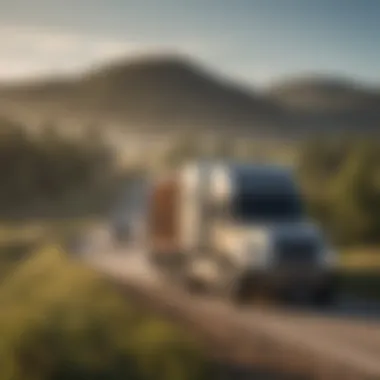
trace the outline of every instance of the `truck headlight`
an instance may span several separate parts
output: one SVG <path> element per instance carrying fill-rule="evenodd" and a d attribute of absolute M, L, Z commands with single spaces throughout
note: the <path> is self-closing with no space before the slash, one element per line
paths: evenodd
<path fill-rule="evenodd" d="M 326 249 L 325 249 L 322 255 L 322 264 L 330 268 L 334 268 L 338 267 L 339 261 L 338 255 L 336 251 L 330 248 Z"/>

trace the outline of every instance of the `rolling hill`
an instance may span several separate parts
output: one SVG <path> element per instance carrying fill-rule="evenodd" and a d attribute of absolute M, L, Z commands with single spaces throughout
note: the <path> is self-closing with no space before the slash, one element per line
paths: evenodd
<path fill-rule="evenodd" d="M 297 78 L 279 83 L 272 87 L 268 92 L 269 97 L 279 102 L 297 119 L 299 126 L 303 125 L 307 128 L 328 131 L 340 130 L 347 131 L 376 131 L 380 129 L 380 89 L 368 88 L 361 84 L 348 79 L 323 76 Z"/>
<path fill-rule="evenodd" d="M 243 89 L 234 83 L 216 75 L 185 57 L 173 56 L 164 56 L 147 59 L 124 60 L 94 69 L 80 76 L 0 86 L 0 109 L 8 111 L 37 115 L 42 119 L 61 119 L 74 117 L 86 123 L 93 122 L 119 125 L 130 130 L 169 130 L 180 131 L 185 130 L 240 131 L 265 134 L 290 135 L 296 132 L 339 131 L 343 130 L 376 131 L 380 125 L 380 92 L 337 78 L 318 77 L 298 78 L 273 85 L 268 91 L 258 91 Z"/>

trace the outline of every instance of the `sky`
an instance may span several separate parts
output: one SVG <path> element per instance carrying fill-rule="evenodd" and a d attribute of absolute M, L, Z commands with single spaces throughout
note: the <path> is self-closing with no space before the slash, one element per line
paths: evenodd
<path fill-rule="evenodd" d="M 149 53 L 177 53 L 189 55 L 208 68 L 240 81 L 265 86 L 289 76 L 316 74 L 347 76 L 371 84 L 380 84 L 380 0 L 0 0 L 0 79 L 9 79 L 51 74 L 80 72 L 95 64 L 101 64 L 110 60 Z"/>

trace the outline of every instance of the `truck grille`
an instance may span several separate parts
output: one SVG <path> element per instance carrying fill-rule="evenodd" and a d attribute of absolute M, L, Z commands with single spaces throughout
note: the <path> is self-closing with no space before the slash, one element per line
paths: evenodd
<path fill-rule="evenodd" d="M 306 265 L 315 264 L 317 259 L 318 249 L 316 242 L 310 239 L 292 238 L 284 238 L 277 242 L 276 247 L 276 259 L 278 265 L 283 266 L 295 265 L 300 266 Z"/>

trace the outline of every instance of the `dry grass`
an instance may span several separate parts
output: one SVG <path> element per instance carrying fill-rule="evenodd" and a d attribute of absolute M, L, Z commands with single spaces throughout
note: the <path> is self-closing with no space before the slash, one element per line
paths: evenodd
<path fill-rule="evenodd" d="M 24 246 L 40 246 L 49 243 L 64 242 L 79 234 L 84 234 L 84 232 L 95 228 L 104 221 L 102 219 L 92 216 L 78 218 L 62 218 L 58 217 L 54 218 L 42 218 L 28 219 L 12 220 L 0 219 L 0 249 L 5 252 L 9 248 Z"/>
<path fill-rule="evenodd" d="M 347 293 L 368 299 L 373 299 L 380 300 L 380 247 L 355 247 L 357 248 L 346 249 L 341 252 L 341 289 Z"/>
<path fill-rule="evenodd" d="M 380 274 L 380 247 L 356 247 L 358 248 L 353 248 L 342 251 L 341 256 L 341 263 L 342 269 L 349 271 L 378 271 Z"/>

